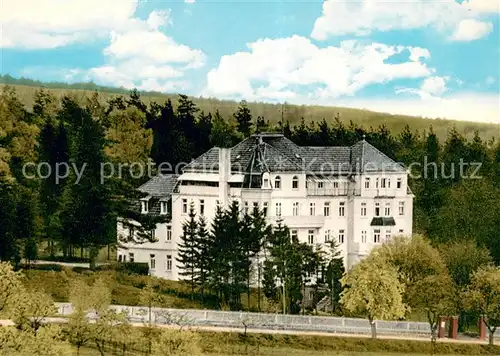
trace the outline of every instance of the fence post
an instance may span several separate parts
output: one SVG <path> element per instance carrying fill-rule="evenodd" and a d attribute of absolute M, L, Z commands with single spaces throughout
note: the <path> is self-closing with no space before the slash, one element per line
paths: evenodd
<path fill-rule="evenodd" d="M 479 330 L 480 334 L 479 339 L 481 340 L 485 340 L 487 336 L 486 333 L 486 325 L 482 316 L 479 320 Z"/>

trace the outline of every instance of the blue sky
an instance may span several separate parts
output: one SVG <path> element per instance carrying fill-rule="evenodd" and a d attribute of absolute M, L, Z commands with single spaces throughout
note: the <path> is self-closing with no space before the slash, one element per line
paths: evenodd
<path fill-rule="evenodd" d="M 193 1 L 71 0 L 6 0 L 0 5 L 1 41 L 0 69 L 2 73 L 42 80 L 75 82 L 91 80 L 99 84 L 240 100 L 350 106 L 388 112 L 476 121 L 500 122 L 499 84 L 500 80 L 500 43 L 499 30 L 500 0 L 409 0 L 241 1 Z"/>

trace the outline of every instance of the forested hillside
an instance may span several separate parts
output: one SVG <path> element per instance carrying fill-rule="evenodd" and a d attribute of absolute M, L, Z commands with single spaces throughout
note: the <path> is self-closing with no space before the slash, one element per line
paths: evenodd
<path fill-rule="evenodd" d="M 352 122 L 365 128 L 378 127 L 383 121 L 392 133 L 398 134 L 408 125 L 413 132 L 417 130 L 422 134 L 428 132 L 431 126 L 439 139 L 444 140 L 450 130 L 454 128 L 465 137 L 472 138 L 476 130 L 482 139 L 488 140 L 494 137 L 500 137 L 500 129 L 498 125 L 484 123 L 459 121 L 401 115 L 395 115 L 345 107 L 303 106 L 287 104 L 272 104 L 252 102 L 247 104 L 254 117 L 261 116 L 272 124 L 276 124 L 283 119 L 293 125 L 299 124 L 302 116 L 307 124 L 312 121 L 318 122 L 325 118 L 328 123 L 333 123 L 337 116 L 346 127 Z M 15 87 L 21 101 L 28 109 L 32 107 L 35 93 L 42 87 L 59 99 L 65 95 L 71 94 L 81 104 L 97 90 L 103 103 L 115 97 L 128 94 L 128 90 L 121 88 L 113 88 L 101 86 L 91 83 L 79 83 L 71 84 L 56 82 L 42 82 L 24 78 L 17 79 L 7 75 L 0 75 L 0 85 L 5 84 Z M 201 111 L 214 113 L 217 109 L 223 118 L 227 118 L 237 109 L 238 103 L 234 101 L 222 100 L 211 98 L 192 98 L 191 99 Z M 164 103 L 167 99 L 172 100 L 175 109 L 177 94 L 164 94 L 156 92 L 142 92 L 141 96 L 144 103 L 148 105 L 152 102 Z"/>

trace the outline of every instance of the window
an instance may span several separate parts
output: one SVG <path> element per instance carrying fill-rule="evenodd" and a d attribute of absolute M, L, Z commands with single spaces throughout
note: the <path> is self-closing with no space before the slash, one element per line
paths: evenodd
<path fill-rule="evenodd" d="M 379 188 L 379 178 L 376 178 L 376 188 Z"/>
<path fill-rule="evenodd" d="M 404 215 L 405 202 L 404 201 L 400 201 L 399 203 L 399 207 L 398 212 L 399 210 L 399 215 L 402 216 Z"/>
<path fill-rule="evenodd" d="M 143 214 L 148 213 L 148 210 L 149 206 L 148 201 L 141 201 L 141 210 Z"/>
<path fill-rule="evenodd" d="M 166 240 L 168 242 L 170 242 L 172 239 L 172 227 L 171 225 L 167 225 Z"/>
<path fill-rule="evenodd" d="M 269 188 L 269 179 L 267 178 L 263 178 L 263 188 Z"/>
<path fill-rule="evenodd" d="M 253 202 L 253 208 L 254 212 L 256 209 L 258 212 L 259 206 L 258 202 Z"/>
<path fill-rule="evenodd" d="M 331 234 L 331 230 L 325 230 L 325 243 L 326 243 L 330 242 Z"/>
<path fill-rule="evenodd" d="M 401 189 L 402 187 L 402 178 L 397 178 L 397 189 Z"/>
<path fill-rule="evenodd" d="M 171 271 L 172 269 L 172 256 L 170 255 L 166 255 L 166 271 Z"/>
<path fill-rule="evenodd" d="M 188 211 L 187 199 L 182 199 L 182 213 L 187 215 Z"/>
<path fill-rule="evenodd" d="M 367 203 L 363 202 L 361 204 L 361 216 L 365 216 L 367 215 L 367 211 L 366 204 Z"/>
<path fill-rule="evenodd" d="M 309 230 L 308 233 L 308 243 L 310 244 L 314 244 L 314 230 Z"/>
<path fill-rule="evenodd" d="M 345 202 L 340 202 L 339 205 L 339 216 L 341 217 L 345 216 Z"/>
<path fill-rule="evenodd" d="M 330 202 L 325 202 L 324 205 L 324 216 L 330 216 Z"/>
<path fill-rule="evenodd" d="M 388 241 L 392 240 L 391 239 L 391 230 L 386 230 L 385 240 Z"/>
<path fill-rule="evenodd" d="M 404 230 L 403 229 L 399 229 L 399 233 L 400 235 L 404 234 Z"/>
<path fill-rule="evenodd" d="M 294 176 L 292 180 L 292 189 L 298 189 L 298 187 L 299 181 L 297 176 Z"/>
<path fill-rule="evenodd" d="M 247 201 L 245 201 L 244 204 L 244 214 L 248 214 L 249 210 L 249 205 Z"/>
<path fill-rule="evenodd" d="M 378 217 L 380 216 L 380 203 L 376 202 L 375 205 L 375 216 Z"/>
<path fill-rule="evenodd" d="M 156 266 L 156 261 L 155 256 L 154 254 L 150 254 L 150 269 L 154 270 Z"/>
<path fill-rule="evenodd" d="M 134 253 L 129 253 L 129 262 L 134 262 Z"/>
<path fill-rule="evenodd" d="M 281 202 L 277 202 L 279 203 L 276 203 L 276 216 L 281 216 Z"/>
<path fill-rule="evenodd" d="M 294 202 L 293 205 L 293 216 L 298 216 L 299 214 L 299 202 Z"/>
<path fill-rule="evenodd" d="M 129 225 L 129 240 L 131 240 L 131 242 L 134 238 L 135 231 L 135 227 L 133 225 Z"/>
<path fill-rule="evenodd" d="M 160 211 L 161 209 L 160 213 L 163 214 L 167 214 L 167 202 L 163 201 L 161 201 L 160 204 Z"/>
<path fill-rule="evenodd" d="M 367 241 L 367 233 L 364 229 L 362 232 L 361 230 L 361 241 L 362 243 L 366 243 Z"/>
<path fill-rule="evenodd" d="M 315 203 L 310 203 L 310 215 L 313 216 L 315 215 Z"/>
<path fill-rule="evenodd" d="M 374 236 L 373 234 L 374 239 L 374 243 L 380 243 L 380 229 L 375 229 L 374 232 Z"/>
<path fill-rule="evenodd" d="M 386 178 L 382 178 L 381 181 L 381 188 L 386 188 Z"/>
<path fill-rule="evenodd" d="M 368 189 L 370 188 L 370 178 L 366 177 L 368 178 L 365 178 L 365 188 Z"/>
<path fill-rule="evenodd" d="M 318 182 L 318 185 L 317 185 L 319 189 L 323 188 L 323 182 Z"/>
<path fill-rule="evenodd" d="M 267 216 L 268 208 L 268 204 L 269 203 L 265 202 L 263 204 L 263 212 L 264 216 Z"/>
<path fill-rule="evenodd" d="M 294 241 L 298 239 L 298 231 L 296 230 L 291 230 L 291 235 L 292 241 Z"/>
<path fill-rule="evenodd" d="M 340 182 L 337 181 L 333 182 L 333 187 L 334 189 L 338 189 L 339 187 L 339 183 Z"/>
<path fill-rule="evenodd" d="M 387 181 L 387 188 L 390 188 L 391 187 L 390 178 L 388 178 Z"/>
<path fill-rule="evenodd" d="M 204 215 L 205 209 L 205 203 L 203 199 L 201 199 L 200 202 L 200 215 Z"/>
<path fill-rule="evenodd" d="M 280 176 L 277 176 L 275 179 L 275 189 L 281 189 L 281 180 Z"/>
<path fill-rule="evenodd" d="M 385 216 L 390 216 L 391 205 L 390 203 L 386 203 L 385 208 L 385 212 L 384 210 Z"/>
<path fill-rule="evenodd" d="M 342 230 L 339 230 L 338 238 L 338 242 L 339 244 L 343 244 L 344 242 L 344 238 L 345 232 L 342 228 Z"/>
<path fill-rule="evenodd" d="M 118 262 L 122 262 L 122 255 L 118 255 Z"/>

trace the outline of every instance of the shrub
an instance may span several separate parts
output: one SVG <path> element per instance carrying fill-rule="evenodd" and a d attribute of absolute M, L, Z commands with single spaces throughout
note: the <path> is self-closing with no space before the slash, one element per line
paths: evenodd
<path fill-rule="evenodd" d="M 24 264 L 20 265 L 21 270 L 22 269 L 27 270 L 27 269 L 43 271 L 53 271 L 60 272 L 64 270 L 64 266 L 57 264 Z"/>
<path fill-rule="evenodd" d="M 203 354 L 200 344 L 201 339 L 199 334 L 191 331 L 171 329 L 166 329 L 161 332 L 159 336 L 153 340 L 153 355 L 173 355 L 171 356 L 178 355 L 179 356 L 190 355 L 194 356 Z"/>
<path fill-rule="evenodd" d="M 114 265 L 116 271 L 147 276 L 149 273 L 149 267 L 148 263 L 128 262 L 124 263 L 121 263 Z"/>

